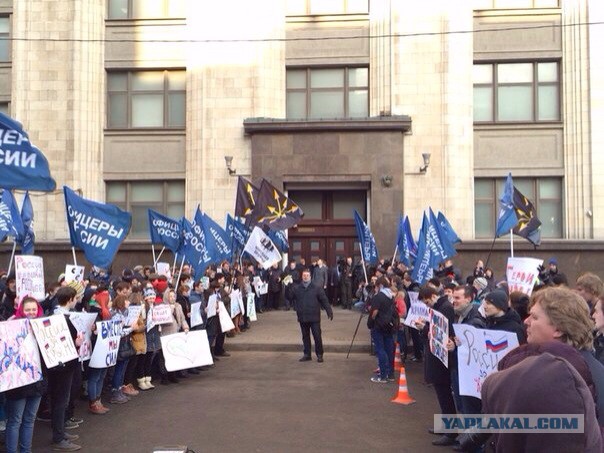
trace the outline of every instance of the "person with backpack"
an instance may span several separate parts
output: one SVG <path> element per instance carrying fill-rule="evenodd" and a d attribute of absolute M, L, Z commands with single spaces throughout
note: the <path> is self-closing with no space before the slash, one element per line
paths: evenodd
<path fill-rule="evenodd" d="M 375 348 L 375 352 L 378 359 L 380 375 L 371 377 L 371 381 L 375 383 L 384 383 L 394 380 L 394 335 L 397 331 L 399 326 L 398 319 L 398 313 L 394 304 L 394 295 L 390 287 L 390 282 L 387 277 L 383 276 L 376 281 L 378 291 L 371 301 L 371 309 L 368 320 L 368 326 L 371 330 L 371 335 Z"/>

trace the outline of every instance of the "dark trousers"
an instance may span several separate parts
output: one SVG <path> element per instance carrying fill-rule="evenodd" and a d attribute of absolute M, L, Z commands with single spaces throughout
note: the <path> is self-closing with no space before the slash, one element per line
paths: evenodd
<path fill-rule="evenodd" d="M 280 306 L 281 291 L 275 292 L 268 291 L 268 295 L 267 306 L 271 309 L 278 310 Z"/>
<path fill-rule="evenodd" d="M 214 353 L 217 355 L 223 354 L 225 352 L 224 347 L 225 339 L 225 335 L 224 333 L 220 333 L 216 335 L 216 338 L 214 348 Z"/>
<path fill-rule="evenodd" d="M 310 333 L 312 332 L 313 339 L 315 344 L 315 352 L 318 358 L 319 357 L 323 356 L 323 346 L 322 342 L 320 322 L 300 322 L 300 326 L 302 334 L 303 345 L 304 351 L 304 356 L 311 357 L 311 346 Z"/>
<path fill-rule="evenodd" d="M 151 376 L 151 372 L 153 360 L 157 354 L 157 353 L 153 351 L 149 351 L 142 355 L 141 355 L 137 361 L 136 365 L 136 376 L 138 380 L 144 377 Z"/>
<path fill-rule="evenodd" d="M 415 358 L 420 359 L 423 357 L 423 341 L 420 333 L 417 329 L 411 328 L 410 331 L 412 339 L 413 345 L 414 354 Z"/>
<path fill-rule="evenodd" d="M 348 309 L 352 307 L 352 283 L 350 279 L 347 278 L 340 281 L 340 292 L 341 290 L 340 298 L 343 308 L 348 308 Z"/>
<path fill-rule="evenodd" d="M 65 423 L 66 412 L 69 402 L 73 377 L 75 371 L 78 364 L 76 360 L 63 367 L 56 367 L 50 370 L 48 374 L 48 383 L 49 385 L 48 392 L 50 400 L 51 418 L 51 424 L 53 433 L 52 440 L 54 444 L 60 442 L 64 439 L 65 429 L 64 427 Z"/>
<path fill-rule="evenodd" d="M 135 378 L 134 376 L 138 367 L 139 360 L 144 362 L 144 355 L 135 355 L 130 357 L 127 365 L 123 384 L 126 385 L 135 383 Z"/>
<path fill-rule="evenodd" d="M 76 402 L 82 392 L 82 374 L 81 363 L 78 362 L 77 366 L 74 369 L 69 401 L 66 412 L 65 418 L 68 419 L 74 417 L 75 413 Z"/>

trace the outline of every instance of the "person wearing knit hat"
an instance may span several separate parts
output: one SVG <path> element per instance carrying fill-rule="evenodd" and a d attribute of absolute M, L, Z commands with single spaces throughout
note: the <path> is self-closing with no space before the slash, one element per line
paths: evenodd
<path fill-rule="evenodd" d="M 482 304 L 486 317 L 486 327 L 490 330 L 501 330 L 516 333 L 519 343 L 522 344 L 526 342 L 526 337 L 521 318 L 515 310 L 510 308 L 507 294 L 501 290 L 494 290 L 487 294 L 484 299 Z"/>
<path fill-rule="evenodd" d="M 85 288 L 82 282 L 74 280 L 67 284 L 67 286 L 73 288 L 76 292 L 76 298 L 79 300 L 83 297 Z"/>

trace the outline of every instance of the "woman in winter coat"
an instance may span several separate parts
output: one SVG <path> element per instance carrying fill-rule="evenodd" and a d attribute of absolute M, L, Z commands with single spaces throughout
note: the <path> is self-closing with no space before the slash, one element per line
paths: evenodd
<path fill-rule="evenodd" d="M 146 317 L 145 341 L 146 345 L 146 352 L 143 359 L 139 359 L 137 370 L 137 381 L 139 389 L 144 390 L 150 390 L 156 388 L 152 383 L 152 365 L 155 358 L 161 350 L 161 346 L 159 325 L 154 325 L 149 328 L 151 322 L 152 310 L 157 301 L 157 295 L 155 290 L 149 283 L 143 292 L 143 299 L 144 303 L 142 311 Z"/>
<path fill-rule="evenodd" d="M 122 323 L 122 330 L 118 352 L 118 356 L 112 379 L 112 387 L 110 403 L 117 404 L 122 404 L 129 401 L 129 396 L 135 396 L 135 394 L 126 390 L 129 394 L 125 394 L 123 387 L 126 369 L 131 356 L 135 354 L 130 343 L 131 326 L 127 324 L 128 318 L 128 308 L 130 303 L 127 297 L 123 295 L 117 295 L 114 300 L 111 311 L 112 316 L 111 321 L 118 321 Z"/>
<path fill-rule="evenodd" d="M 98 415 L 102 415 L 109 411 L 109 409 L 101 403 L 101 395 L 104 381 L 108 367 L 100 368 L 94 368 L 89 366 L 87 372 L 87 389 L 89 404 L 89 412 Z M 100 286 L 97 291 L 89 302 L 88 311 L 97 314 L 97 318 L 93 326 L 91 342 L 93 350 L 97 338 L 96 325 L 96 321 L 106 321 L 111 319 L 111 299 L 108 291 L 106 287 Z"/>
<path fill-rule="evenodd" d="M 596 358 L 604 365 L 604 302 L 603 298 L 599 298 L 594 307 L 594 311 L 592 317 L 595 323 L 594 344 L 595 354 Z"/>
<path fill-rule="evenodd" d="M 43 394 L 46 392 L 47 384 L 44 374 L 46 371 L 42 363 L 42 375 L 40 380 L 36 382 L 25 386 L 10 390 L 5 393 L 6 399 L 6 411 L 7 415 L 6 428 L 6 448 L 8 453 L 31 453 L 32 441 L 36 414 Z M 23 300 L 15 312 L 15 319 L 31 319 L 43 316 L 43 312 L 42 308 L 34 298 L 27 296 Z"/>
<path fill-rule="evenodd" d="M 189 331 L 189 327 L 182 309 L 181 305 L 176 302 L 176 294 L 174 290 L 170 288 L 167 288 L 163 295 L 163 303 L 169 305 L 172 313 L 172 322 L 168 324 L 162 324 L 160 327 L 160 334 L 162 337 L 177 333 L 181 330 L 187 332 Z M 160 371 L 162 375 L 161 384 L 167 384 L 170 382 L 178 383 L 179 381 L 175 372 L 168 372 L 165 366 L 165 359 L 162 353 L 160 357 Z M 185 377 L 186 375 L 180 373 L 178 377 Z"/>
<path fill-rule="evenodd" d="M 132 347 L 135 354 L 131 356 L 127 366 L 122 391 L 128 396 L 140 393 L 134 388 L 135 380 L 135 375 L 139 367 L 139 362 L 144 362 L 146 351 L 146 316 L 141 288 L 133 286 L 132 293 L 129 297 L 130 303 L 128 310 L 129 319 L 133 319 L 136 321 L 131 325 L 132 331 L 130 338 Z M 146 385 L 142 385 L 146 388 L 144 390 L 148 389 Z M 138 316 L 135 315 L 138 311 Z M 136 378 L 142 378 L 142 376 Z"/>

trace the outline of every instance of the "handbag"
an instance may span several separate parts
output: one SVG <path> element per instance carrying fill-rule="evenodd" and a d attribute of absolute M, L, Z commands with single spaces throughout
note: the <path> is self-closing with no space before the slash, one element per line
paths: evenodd
<path fill-rule="evenodd" d="M 118 359 L 123 360 L 127 359 L 135 355 L 135 351 L 131 343 L 131 336 L 121 337 L 118 352 Z"/>

